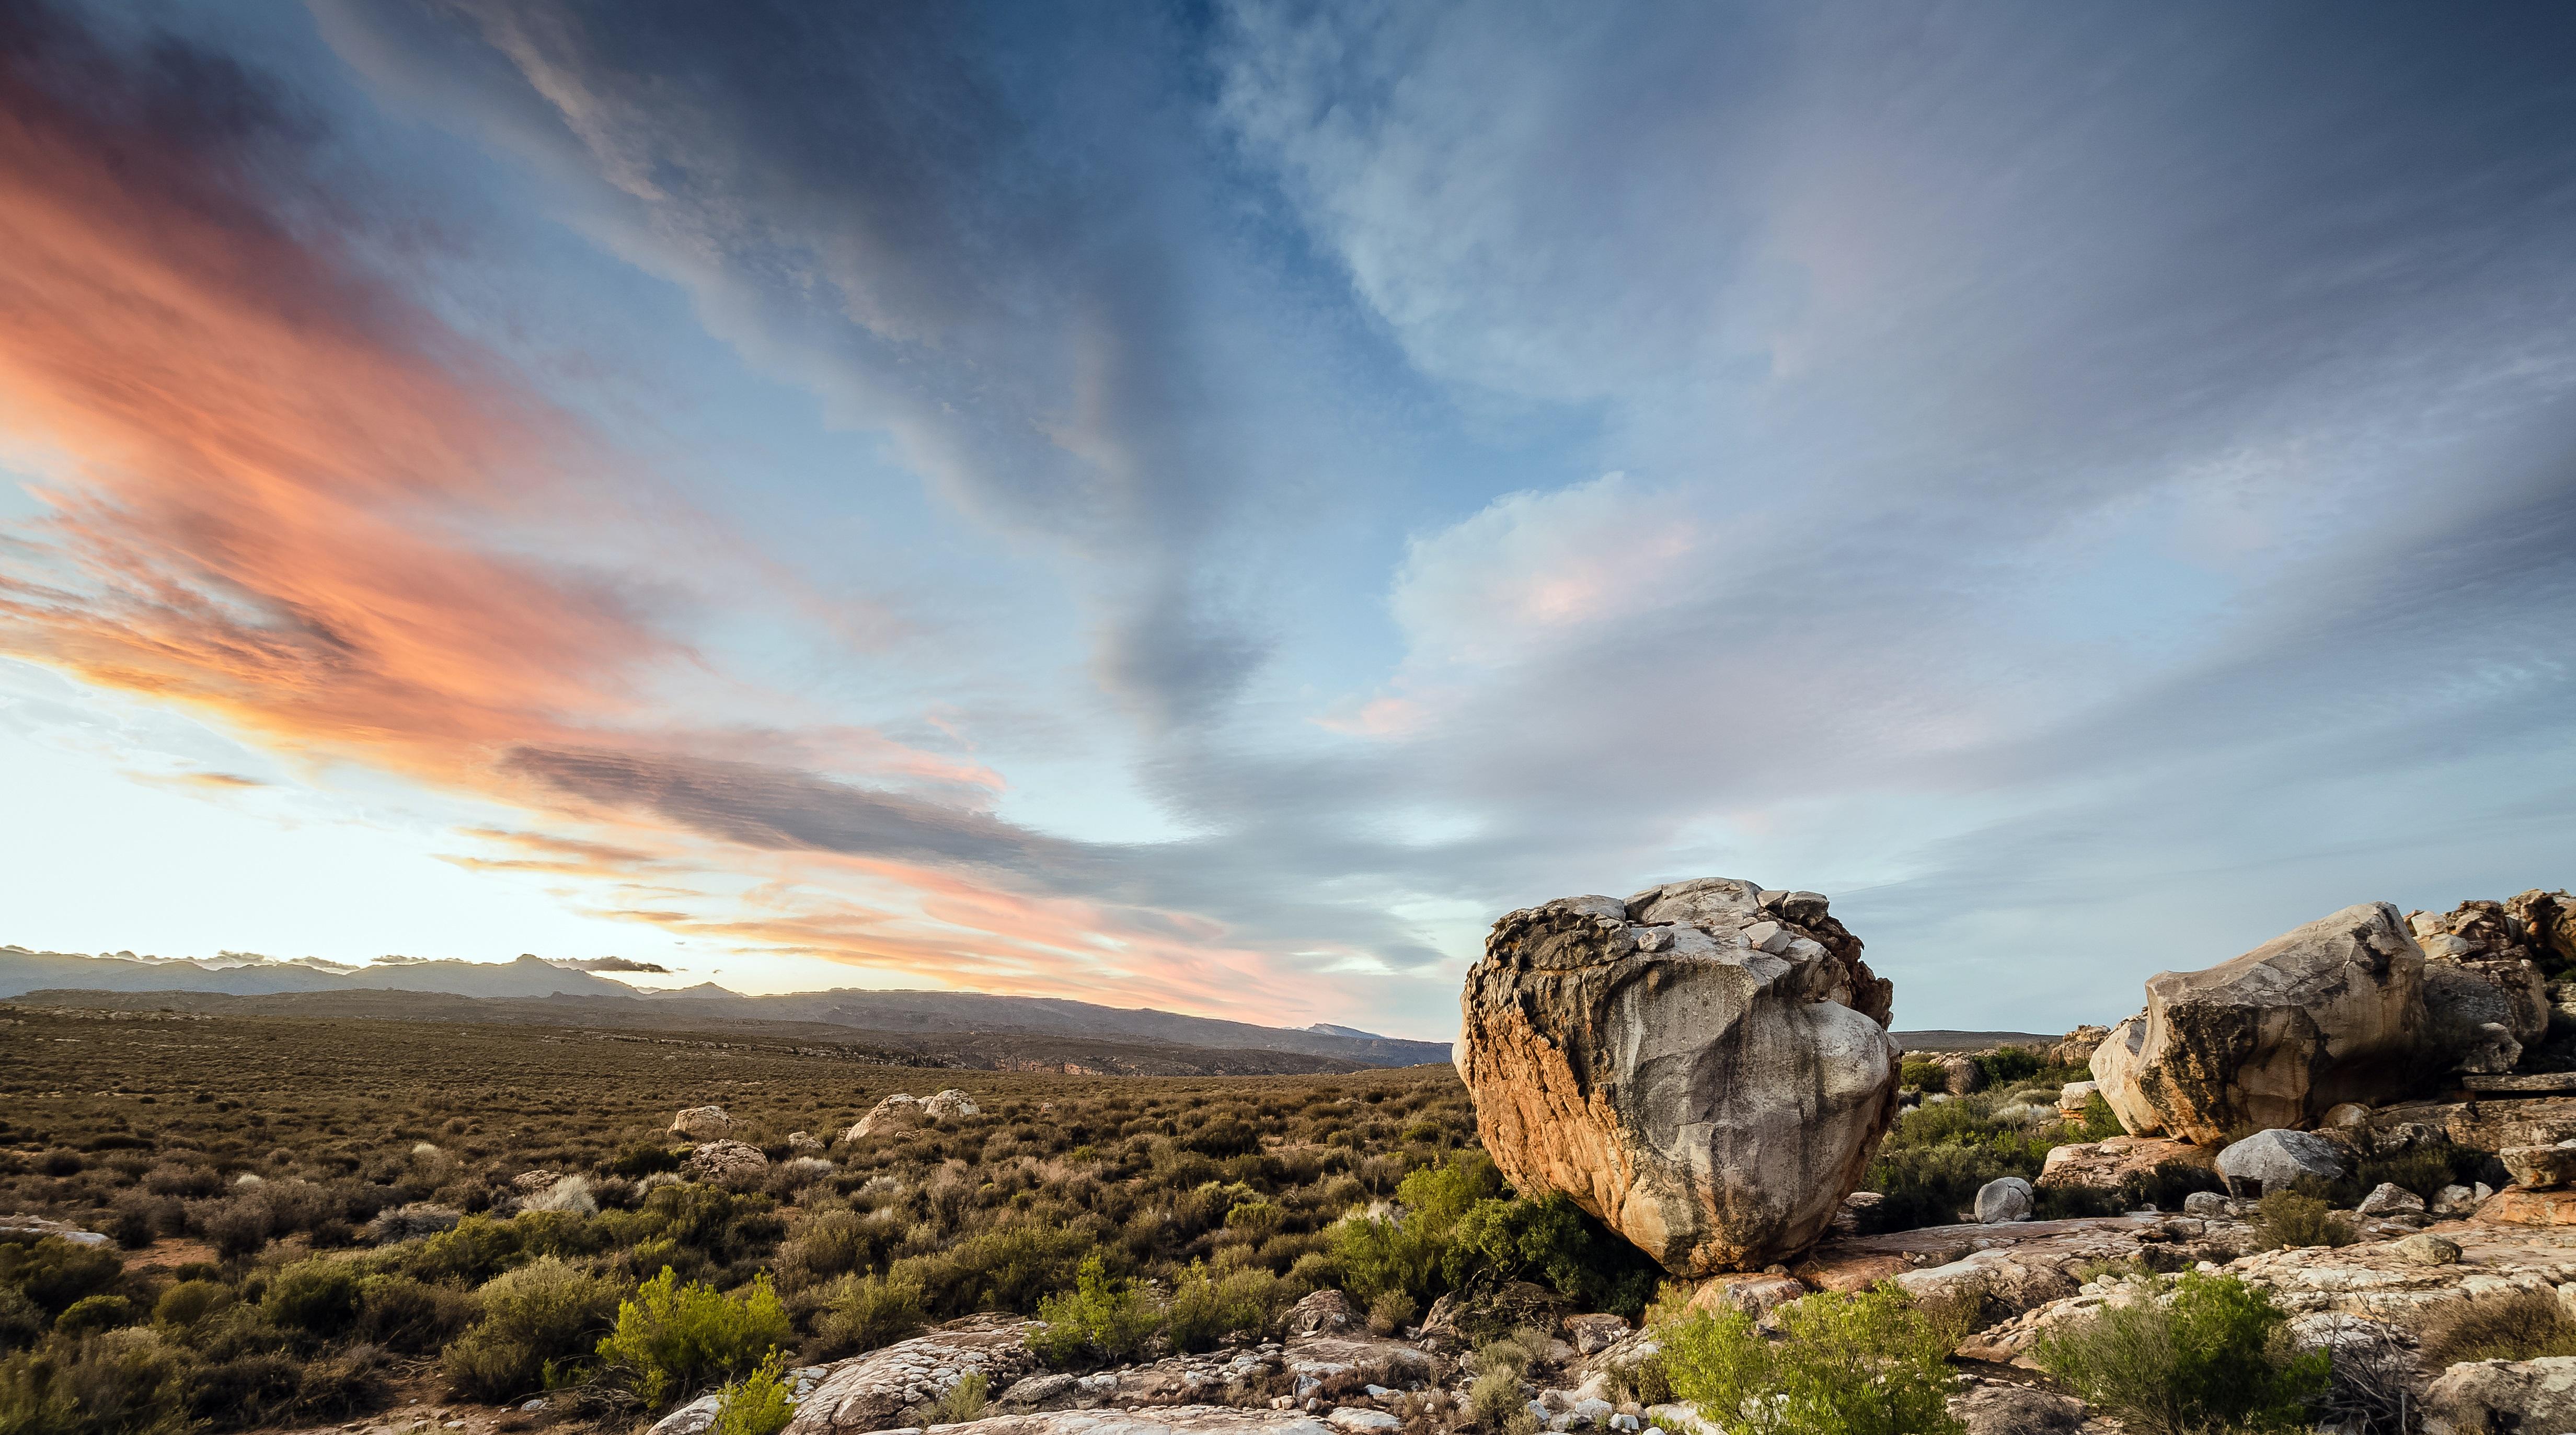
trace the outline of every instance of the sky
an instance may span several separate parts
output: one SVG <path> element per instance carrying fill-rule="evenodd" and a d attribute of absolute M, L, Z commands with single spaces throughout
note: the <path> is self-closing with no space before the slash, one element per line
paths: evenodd
<path fill-rule="evenodd" d="M 302 8 L 171 2 L 0 11 L 0 942 L 169 956 L 629 957 L 746 991 L 948 986 L 1444 1038 L 1486 926 L 1509 908 L 1711 874 L 1825 892 L 1896 988 L 1896 1026 L 2054 1030 L 2135 1010 L 2147 974 L 2209 965 L 2355 901 L 2430 908 L 2576 882 L 2576 23 L 2565 7 L 1494 5 L 887 6 L 327 0 Z"/>

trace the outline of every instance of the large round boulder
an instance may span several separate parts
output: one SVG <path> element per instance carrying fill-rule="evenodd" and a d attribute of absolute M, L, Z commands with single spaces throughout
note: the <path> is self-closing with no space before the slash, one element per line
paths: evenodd
<path fill-rule="evenodd" d="M 2167 1134 L 2202 1143 L 2222 1143 L 2233 1130 L 2310 1126 L 2328 1108 L 2343 1101 L 2379 1102 L 2408 1093 L 2425 1078 L 2424 954 L 2394 906 L 2366 902 L 2300 927 L 2229 962 L 2200 971 L 2161 973 L 2147 981 L 2147 1010 L 2118 1024 L 2090 1060 L 2102 1096 L 2132 1135 Z"/>
<path fill-rule="evenodd" d="M 1562 899 L 1502 917 L 1465 984 L 1457 1064 L 1476 1101 L 1483 1144 L 1507 1179 L 1528 1196 L 1559 1191 L 1678 1275 L 1758 1269 L 1801 1252 L 1822 1236 L 1895 1115 L 1900 1048 L 1886 1030 L 1892 989 L 1860 960 L 1861 943 L 1828 913 L 1827 899 L 1725 878 L 1656 887 L 1624 901 L 1602 895 Z"/>

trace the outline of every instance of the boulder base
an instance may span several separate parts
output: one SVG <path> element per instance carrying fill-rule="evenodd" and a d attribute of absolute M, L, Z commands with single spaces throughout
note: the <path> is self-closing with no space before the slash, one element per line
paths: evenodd
<path fill-rule="evenodd" d="M 1899 1049 L 1885 1029 L 1891 988 L 1860 960 L 1861 945 L 1812 893 L 1770 891 L 1733 879 L 1705 879 L 1649 889 L 1627 900 L 1579 896 L 1512 913 L 1497 922 L 1464 988 L 1458 1066 L 1476 1101 L 1482 1141 L 1504 1175 L 1522 1193 L 1561 1192 L 1678 1275 L 1758 1269 L 1800 1253 L 1822 1236 L 1895 1114 Z"/>

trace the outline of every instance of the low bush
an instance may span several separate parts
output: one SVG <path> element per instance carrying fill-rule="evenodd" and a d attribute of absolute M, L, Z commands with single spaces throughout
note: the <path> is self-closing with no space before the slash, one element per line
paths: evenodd
<path fill-rule="evenodd" d="M 815 1324 L 815 1357 L 829 1359 L 874 1350 L 912 1336 L 926 1324 L 924 1295 L 918 1283 L 872 1274 L 863 1276 L 842 1275 L 826 1286 Z"/>
<path fill-rule="evenodd" d="M 55 1319 L 53 1328 L 57 1332 L 69 1335 L 83 1334 L 136 1324 L 142 1316 L 134 1302 L 124 1295 L 99 1294 L 86 1296 L 75 1302 Z"/>
<path fill-rule="evenodd" d="M 455 1287 L 430 1284 L 397 1274 L 377 1274 L 364 1277 L 359 1283 L 357 1314 L 351 1330 L 361 1340 L 402 1354 L 419 1355 L 434 1353 L 464 1330 L 483 1312 L 483 1304 L 473 1294 Z"/>
<path fill-rule="evenodd" d="M 217 1310 L 233 1303 L 234 1293 L 231 1287 L 215 1280 L 191 1279 L 177 1282 L 163 1291 L 155 1303 L 153 1318 L 156 1324 L 183 1329 L 195 1326 Z"/>
<path fill-rule="evenodd" d="M 941 1394 L 930 1412 L 929 1423 L 939 1425 L 954 1425 L 972 1422 L 983 1418 L 988 1404 L 988 1381 L 980 1372 L 967 1372 Z"/>
<path fill-rule="evenodd" d="M 2548 1292 L 2528 1292 L 2505 1298 L 2451 1304 L 2417 1333 L 2425 1365 L 2437 1370 L 2462 1361 L 2532 1359 L 2544 1356 L 2576 1356 L 2576 1321 L 2570 1321 L 2557 1299 Z"/>
<path fill-rule="evenodd" d="M 300 1262 L 278 1271 L 269 1281 L 261 1302 L 261 1313 L 280 1328 L 312 1335 L 335 1334 L 353 1324 L 359 1311 L 361 1272 L 349 1262 L 319 1259 Z"/>
<path fill-rule="evenodd" d="M 2341 1247 L 2355 1243 L 2360 1236 L 2351 1216 L 2335 1211 L 2326 1199 L 2290 1189 L 2268 1191 L 2259 1202 L 2252 1226 L 2263 1249 L 2294 1247 Z"/>
<path fill-rule="evenodd" d="M 740 1291 L 727 1294 L 700 1283 L 679 1284 L 668 1266 L 618 1307 L 615 1330 L 597 1346 L 598 1355 L 614 1373 L 651 1404 L 659 1404 L 674 1391 L 694 1389 L 714 1379 L 739 1375 L 753 1368 L 791 1336 L 790 1322 L 765 1274 Z"/>
<path fill-rule="evenodd" d="M 0 1354 L 34 1345 L 51 1326 L 51 1318 L 22 1292 L 13 1287 L 0 1286 Z"/>
<path fill-rule="evenodd" d="M 791 1383 L 783 1376 L 781 1359 L 774 1351 L 749 1374 L 720 1388 L 718 1407 L 707 1435 L 776 1435 L 791 1421 L 794 1412 Z"/>
<path fill-rule="evenodd" d="M 185 1428 L 188 1363 L 185 1356 L 146 1330 L 129 1328 L 101 1332 L 78 1340 L 57 1336 L 32 1349 L 0 1359 L 0 1429 L 15 1435 L 175 1435 Z"/>
<path fill-rule="evenodd" d="M 2302 1424 L 2307 1404 L 2325 1391 L 2332 1366 L 2327 1352 L 2293 1353 L 2283 1337 L 2287 1317 L 2262 1293 L 2231 1277 L 2194 1273 L 2127 1305 L 2107 1307 L 2082 1322 L 2043 1336 L 2033 1352 L 2045 1371 L 2092 1403 L 2147 1435 L 2192 1435 L 2209 1429 L 2289 1430 Z"/>
<path fill-rule="evenodd" d="M 1702 1314 L 1663 1329 L 1661 1344 L 1665 1371 L 1676 1396 L 1697 1406 L 1703 1418 L 1724 1429 L 1771 1435 L 1948 1435 L 1964 1428 L 1947 1411 L 1946 1398 L 1955 1380 L 1945 1361 L 1963 1331 L 1958 1323 L 1920 1306 L 1891 1286 L 1850 1295 L 1817 1293 L 1780 1307 L 1773 1316 L 1784 1338 L 1770 1341 L 1744 1313 Z"/>
<path fill-rule="evenodd" d="M 1611 1311 L 1634 1318 L 1653 1295 L 1662 1271 L 1631 1244 L 1607 1233 L 1560 1192 L 1538 1199 L 1480 1200 L 1448 1230 L 1441 1268 L 1448 1287 L 1464 1287 L 1472 1278 L 1498 1282 L 1530 1279 L 1570 1299 L 1584 1309 Z"/>
<path fill-rule="evenodd" d="M 1288 1304 L 1289 1286 L 1265 1267 L 1244 1267 L 1213 1275 L 1204 1262 L 1195 1262 L 1179 1275 L 1166 1310 L 1163 1330 L 1175 1349 L 1188 1353 L 1212 1349 L 1229 1336 L 1258 1337 Z M 1398 1292 L 1380 1298 L 1381 1304 L 1391 1300 L 1410 1301 Z"/>
<path fill-rule="evenodd" d="M 0 1286 L 13 1287 L 50 1315 L 58 1315 L 83 1297 L 104 1292 L 123 1274 L 123 1258 L 107 1248 L 83 1246 L 49 1235 L 33 1242 L 0 1242 Z"/>
<path fill-rule="evenodd" d="M 613 1280 L 584 1271 L 555 1257 L 543 1257 L 487 1283 L 479 1294 L 483 1318 L 443 1351 L 442 1368 L 454 1392 L 470 1399 L 505 1400 L 567 1382 L 575 1366 L 592 1353 L 619 1313 L 619 1287 Z"/>
<path fill-rule="evenodd" d="M 1114 1363 L 1132 1358 L 1162 1325 L 1163 1315 L 1147 1295 L 1126 1282 L 1111 1280 L 1099 1255 L 1087 1256 L 1078 1268 L 1075 1290 L 1045 1299 L 1039 1308 L 1039 1326 L 1028 1335 L 1028 1346 L 1042 1360 L 1057 1367 Z"/>

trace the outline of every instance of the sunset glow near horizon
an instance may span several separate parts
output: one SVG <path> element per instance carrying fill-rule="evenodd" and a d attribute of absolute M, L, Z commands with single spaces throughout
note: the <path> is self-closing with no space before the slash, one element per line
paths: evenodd
<path fill-rule="evenodd" d="M 1715 874 L 1825 892 L 1896 987 L 1897 1026 L 2052 1030 L 2131 1012 L 2147 973 L 2208 965 L 2354 901 L 2437 907 L 2576 879 L 2576 15 L 2562 9 L 1642 7 L 777 7 L 370 2 L 8 9 L 0 33 L 0 943 L 174 956 L 631 957 L 742 991 L 947 986 L 1444 1039 L 1487 923 L 1543 899 Z"/>

